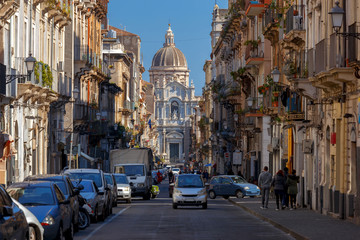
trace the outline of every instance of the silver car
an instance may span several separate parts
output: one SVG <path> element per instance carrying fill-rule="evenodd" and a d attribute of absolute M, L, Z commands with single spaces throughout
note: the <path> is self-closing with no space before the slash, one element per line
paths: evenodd
<path fill-rule="evenodd" d="M 126 174 L 113 174 L 115 178 L 117 186 L 117 191 L 118 191 L 117 195 L 117 199 L 120 200 L 124 200 L 128 203 L 131 203 L 131 187 L 128 181 Z"/>
<path fill-rule="evenodd" d="M 98 221 L 99 217 L 101 217 L 101 210 L 103 207 L 102 195 L 99 195 L 99 191 L 95 183 L 91 180 L 86 180 L 84 179 L 80 181 L 82 182 L 72 181 L 74 186 L 82 185 L 84 188 L 80 191 L 80 195 L 84 198 L 85 198 L 87 202 L 90 206 L 91 208 L 91 212 L 90 210 L 89 214 L 95 223 Z"/>
<path fill-rule="evenodd" d="M 206 187 L 200 175 L 188 174 L 182 174 L 177 176 L 178 177 L 174 185 L 174 189 L 172 197 L 173 199 L 173 208 L 176 209 L 179 205 L 184 206 L 202 206 L 203 210 L 207 208 L 207 196 Z"/>
<path fill-rule="evenodd" d="M 38 220 L 29 210 L 16 200 L 12 198 L 13 202 L 24 212 L 26 219 L 29 225 L 29 240 L 43 240 L 44 229 Z"/>

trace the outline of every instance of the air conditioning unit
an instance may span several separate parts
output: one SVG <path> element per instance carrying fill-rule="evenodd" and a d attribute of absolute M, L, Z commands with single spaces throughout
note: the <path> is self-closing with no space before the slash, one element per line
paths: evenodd
<path fill-rule="evenodd" d="M 293 29 L 299 30 L 303 30 L 304 29 L 303 26 L 303 17 L 301 16 L 294 16 L 293 19 Z"/>
<path fill-rule="evenodd" d="M 273 150 L 278 150 L 280 146 L 280 139 L 277 137 L 273 137 L 272 140 L 272 146 Z"/>
<path fill-rule="evenodd" d="M 313 140 L 309 139 L 305 139 L 304 141 L 303 139 L 303 153 L 306 154 L 312 154 L 313 152 Z"/>
<path fill-rule="evenodd" d="M 64 72 L 64 62 L 63 61 L 59 61 L 57 68 L 57 71 L 60 72 Z"/>

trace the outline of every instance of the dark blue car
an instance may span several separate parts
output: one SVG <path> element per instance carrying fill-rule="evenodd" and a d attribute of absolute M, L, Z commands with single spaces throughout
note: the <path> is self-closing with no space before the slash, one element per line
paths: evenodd
<path fill-rule="evenodd" d="M 0 239 L 28 239 L 29 229 L 28 223 L 25 216 L 23 212 L 12 200 L 4 188 L 0 184 Z"/>
<path fill-rule="evenodd" d="M 44 181 L 31 181 L 27 182 L 24 182 L 12 184 L 7 190 L 10 196 L 18 201 L 35 215 L 43 227 L 44 229 L 44 239 L 65 239 L 73 239 L 73 232 L 74 228 L 71 217 L 71 213 L 70 200 L 67 200 L 56 183 Z"/>
<path fill-rule="evenodd" d="M 210 182 L 209 193 L 209 197 L 212 199 L 216 198 L 216 196 L 222 196 L 227 199 L 229 196 L 235 196 L 238 198 L 242 198 L 246 196 L 254 197 L 260 195 L 260 191 L 259 187 L 254 184 L 248 183 L 246 180 L 239 176 L 233 175 L 223 175 L 219 176 L 216 176 L 212 178 Z"/>

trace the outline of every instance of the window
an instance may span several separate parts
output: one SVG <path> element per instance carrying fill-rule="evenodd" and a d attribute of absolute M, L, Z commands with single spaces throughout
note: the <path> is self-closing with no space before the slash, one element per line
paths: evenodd
<path fill-rule="evenodd" d="M 217 178 L 214 178 L 212 179 L 210 184 L 218 184 L 219 182 L 219 178 L 215 177 Z"/>
<path fill-rule="evenodd" d="M 174 120 L 178 120 L 179 118 L 179 104 L 175 101 L 174 100 L 171 104 L 171 119 Z"/>
<path fill-rule="evenodd" d="M 63 194 L 59 188 L 55 185 L 54 186 L 55 194 L 58 201 L 58 202 L 62 202 L 66 199 L 65 198 Z"/>
<path fill-rule="evenodd" d="M 222 184 L 231 184 L 231 180 L 228 178 L 222 178 Z"/>

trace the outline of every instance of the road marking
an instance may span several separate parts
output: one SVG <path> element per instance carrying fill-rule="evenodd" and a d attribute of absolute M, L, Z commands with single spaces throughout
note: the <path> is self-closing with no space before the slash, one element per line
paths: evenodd
<path fill-rule="evenodd" d="M 114 219 L 120 215 L 132 206 L 129 206 L 124 209 L 120 211 L 115 215 L 111 218 L 106 221 L 101 225 L 94 230 L 85 238 L 82 240 L 87 240 L 89 239 L 98 231 L 103 227 L 109 223 Z"/>

